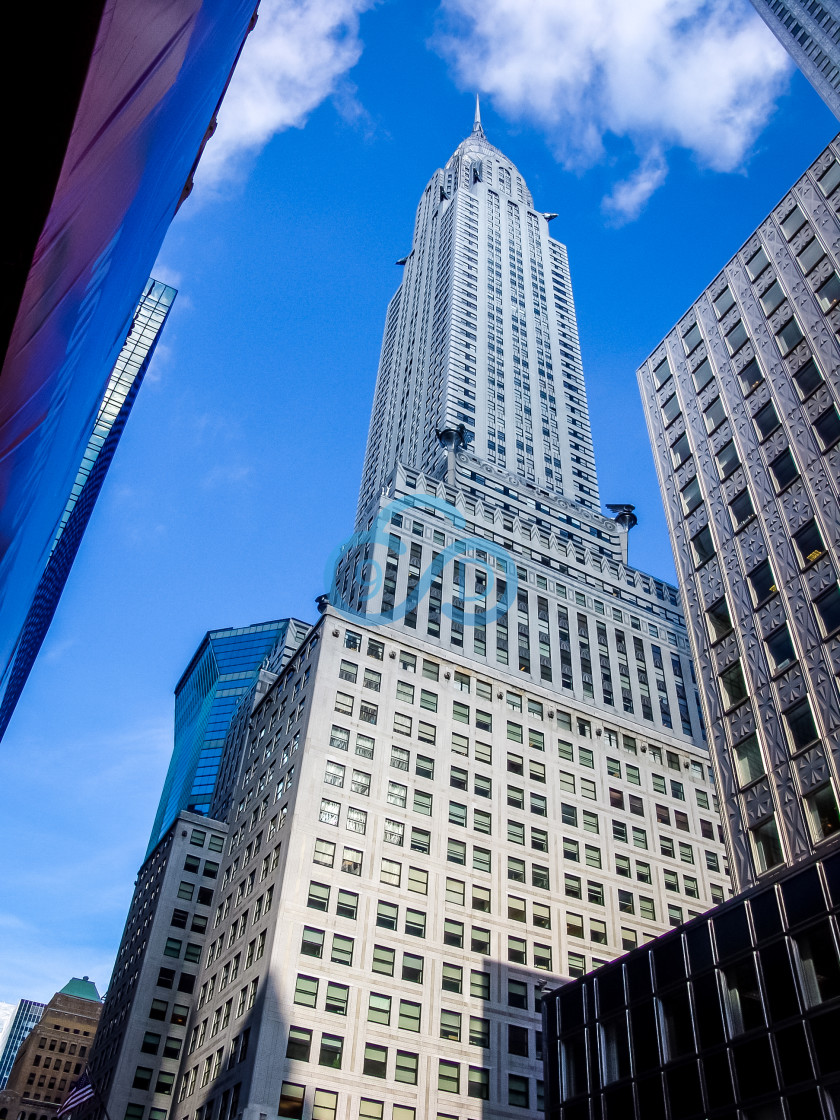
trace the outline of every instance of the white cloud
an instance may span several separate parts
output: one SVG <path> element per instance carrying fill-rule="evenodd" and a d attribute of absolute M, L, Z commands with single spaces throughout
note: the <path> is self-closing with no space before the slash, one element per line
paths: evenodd
<path fill-rule="evenodd" d="M 653 147 L 645 155 L 638 169 L 626 179 L 617 183 L 610 194 L 603 200 L 603 209 L 618 224 L 635 219 L 639 214 L 650 197 L 664 181 L 667 175 L 667 163 L 659 147 Z"/>
<path fill-rule="evenodd" d="M 213 186 L 238 171 L 243 157 L 258 153 L 276 133 L 291 127 L 303 127 L 308 116 L 324 99 L 340 89 L 342 76 L 356 64 L 363 48 L 358 36 L 359 14 L 372 6 L 373 0 L 261 0 L 257 25 L 249 36 L 220 109 L 218 130 L 208 143 L 199 166 L 197 181 L 201 186 Z"/>
<path fill-rule="evenodd" d="M 634 217 L 667 174 L 663 152 L 674 146 L 689 150 L 701 166 L 723 172 L 739 169 L 772 112 L 775 98 L 784 90 L 792 65 L 786 53 L 745 0 L 527 0 L 441 0 L 447 26 L 436 42 L 463 85 L 490 95 L 499 111 L 510 117 L 528 120 L 544 129 L 558 159 L 568 167 L 584 169 L 602 158 L 608 134 L 629 141 L 639 156 L 640 168 L 625 182 L 617 185 L 604 207 L 614 217 Z"/>

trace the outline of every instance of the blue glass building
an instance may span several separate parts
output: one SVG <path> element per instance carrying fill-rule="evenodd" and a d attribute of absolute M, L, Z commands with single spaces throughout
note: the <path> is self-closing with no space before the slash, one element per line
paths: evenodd
<path fill-rule="evenodd" d="M 11 177 L 14 247 L 4 255 L 4 276 L 10 291 L 0 310 L 0 566 L 0 673 L 10 664 L 35 595 L 107 385 L 162 242 L 176 209 L 189 193 L 200 154 L 214 130 L 216 113 L 255 13 L 256 0 L 205 0 L 164 6 L 165 15 L 152 19 L 143 0 L 111 0 L 87 5 L 57 22 L 32 9 L 21 34 L 10 35 L 24 53 L 22 70 L 40 74 L 18 107 L 27 120 L 13 129 L 18 143 L 9 161 L 21 174 Z"/>
<path fill-rule="evenodd" d="M 309 627 L 295 619 L 282 619 L 245 627 L 214 630 L 206 634 L 175 689 L 175 715 L 174 748 L 147 851 L 152 850 L 180 811 L 184 809 L 201 814 L 208 814 L 221 762 L 226 735 L 238 705 L 254 684 L 262 664 L 271 655 L 272 665 L 285 664 Z"/>
<path fill-rule="evenodd" d="M 63 512 L 53 536 L 41 577 L 12 652 L 0 675 L 0 739 L 4 734 L 56 610 L 65 584 L 108 470 L 176 294 L 175 289 L 151 278 L 146 285 L 127 336 L 111 374 Z"/>
<path fill-rule="evenodd" d="M 46 1005 L 38 1002 L 23 999 L 19 1002 L 8 1031 L 3 1049 L 0 1053 L 0 1090 L 5 1088 L 16 1056 L 19 1048 L 42 1017 Z"/>

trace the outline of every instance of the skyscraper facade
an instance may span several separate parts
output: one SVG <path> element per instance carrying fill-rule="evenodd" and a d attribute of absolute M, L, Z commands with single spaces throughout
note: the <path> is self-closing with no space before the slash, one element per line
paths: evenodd
<path fill-rule="evenodd" d="M 148 5 L 140 0 L 100 0 L 88 6 L 84 20 L 57 14 L 46 24 L 27 13 L 10 33 L 25 55 L 24 72 L 41 72 L 10 126 L 9 162 L 18 167 L 11 210 L 17 215 L 5 249 L 7 293 L 0 314 L 3 360 L 0 391 L 0 673 L 8 665 L 43 572 L 43 565 L 90 436 L 91 425 L 173 214 L 191 191 L 196 164 L 215 127 L 215 116 L 246 36 L 255 23 L 255 0 L 196 0 L 179 6 L 172 20 L 149 20 Z M 163 59 L 170 68 L 162 79 Z"/>
<path fill-rule="evenodd" d="M 840 119 L 840 3 L 836 0 L 751 0 L 754 7 L 792 57 L 798 66 L 832 112 Z"/>
<path fill-rule="evenodd" d="M 835 208 L 840 170 L 836 142 L 818 158 L 658 348 L 639 374 L 700 673 L 736 881 L 745 888 L 773 867 L 800 861 L 840 835 L 837 809 L 840 652 L 836 638 L 840 620 L 840 518 L 840 386 L 838 217 Z"/>
<path fill-rule="evenodd" d="M 137 307 L 130 330 L 109 379 L 86 447 L 63 512 L 48 549 L 42 573 L 13 651 L 0 680 L 0 739 L 4 734 L 26 681 L 48 630 L 92 512 L 176 294 L 175 289 L 150 278 Z"/>
<path fill-rule="evenodd" d="M 5 1087 L 0 1093 L 0 1109 L 9 1117 L 20 1117 L 34 1114 L 39 1120 L 51 1120 L 69 1095 L 86 1066 L 102 1010 L 102 1004 L 95 985 L 86 977 L 73 977 L 43 1008 L 41 1015 L 17 1050 Z"/>
<path fill-rule="evenodd" d="M 175 689 L 175 723 L 173 752 L 155 819 L 147 853 L 148 857 L 181 809 L 205 815 L 209 812 L 227 733 L 238 706 L 257 680 L 261 665 L 268 659 L 278 668 L 285 663 L 309 628 L 306 624 L 290 618 L 243 627 L 214 630 L 206 634 Z"/>
<path fill-rule="evenodd" d="M 423 192 L 404 283 L 389 308 L 354 536 L 336 554 L 332 587 L 320 601 L 321 619 L 262 693 L 245 695 L 230 728 L 212 807 L 229 829 L 186 1031 L 172 1115 L 214 1120 L 271 1115 L 338 1120 L 440 1120 L 537 1116 L 542 1107 L 540 1006 L 543 990 L 643 943 L 727 897 L 728 880 L 684 623 L 676 589 L 626 565 L 632 507 L 617 507 L 618 519 L 601 515 L 565 252 L 510 161 L 488 143 L 477 118 L 472 133 Z M 132 1096 L 129 1120 L 146 1120 L 147 1100 Z"/>
<path fill-rule="evenodd" d="M 181 810 L 140 868 L 89 1066 L 90 1075 L 99 1094 L 98 1105 L 106 1101 L 110 1120 L 141 1117 L 151 1120 L 167 1120 L 182 1053 L 198 968 L 203 954 L 227 831 L 225 824 Z"/>
<path fill-rule="evenodd" d="M 794 185 L 638 371 L 699 674 L 733 876 L 743 893 L 650 946 L 555 993 L 546 1002 L 549 1117 L 562 1120 L 618 1115 L 650 1120 L 672 1117 L 772 1117 L 776 1120 L 835 1120 L 840 1113 L 840 953 L 840 818 L 837 793 L 840 756 L 840 341 L 840 147 L 836 138 Z"/>
<path fill-rule="evenodd" d="M 46 1005 L 35 1001 L 22 999 L 18 1003 L 4 1037 L 3 1049 L 0 1053 L 0 1090 L 5 1088 L 17 1052 L 23 1042 L 40 1019 Z"/>

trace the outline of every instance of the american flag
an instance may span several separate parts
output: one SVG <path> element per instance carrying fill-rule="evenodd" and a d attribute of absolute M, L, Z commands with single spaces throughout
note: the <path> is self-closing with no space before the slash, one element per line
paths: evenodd
<path fill-rule="evenodd" d="M 56 1114 L 57 1118 L 65 1116 L 95 1096 L 95 1090 L 86 1069 L 76 1083 L 74 1087 Z"/>

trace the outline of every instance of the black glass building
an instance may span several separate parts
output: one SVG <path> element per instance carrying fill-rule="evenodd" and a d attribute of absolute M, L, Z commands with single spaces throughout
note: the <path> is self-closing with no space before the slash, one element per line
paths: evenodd
<path fill-rule="evenodd" d="M 821 1120 L 840 1118 L 840 964 L 837 917 L 840 906 L 840 854 L 835 852 L 739 896 L 624 957 L 544 997 L 547 1117 L 551 1120 Z"/>

